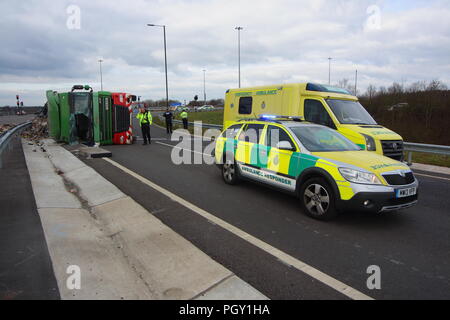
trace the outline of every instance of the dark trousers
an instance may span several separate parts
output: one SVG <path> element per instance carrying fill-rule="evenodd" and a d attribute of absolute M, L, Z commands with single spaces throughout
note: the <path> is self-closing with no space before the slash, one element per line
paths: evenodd
<path fill-rule="evenodd" d="M 187 131 L 188 127 L 188 119 L 182 119 L 183 123 L 184 130 L 185 128 Z"/>
<path fill-rule="evenodd" d="M 166 124 L 167 134 L 172 134 L 173 132 L 173 125 L 172 121 L 167 121 L 166 119 Z"/>
<path fill-rule="evenodd" d="M 151 139 L 150 126 L 147 122 L 146 124 L 142 124 L 141 129 L 142 129 L 142 133 L 145 145 L 147 143 L 149 143 L 151 144 Z"/>

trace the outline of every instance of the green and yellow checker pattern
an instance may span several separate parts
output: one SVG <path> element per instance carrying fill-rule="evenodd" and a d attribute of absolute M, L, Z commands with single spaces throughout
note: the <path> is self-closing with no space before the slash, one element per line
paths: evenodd
<path fill-rule="evenodd" d="M 298 145 L 296 145 L 297 151 L 291 151 L 281 150 L 271 147 L 265 145 L 267 130 L 266 124 L 260 138 L 259 144 L 239 140 L 238 138 L 244 127 L 232 138 L 221 137 L 217 140 L 215 153 L 216 163 L 222 163 L 225 154 L 232 154 L 237 162 L 246 166 L 272 173 L 273 174 L 287 179 L 297 180 L 304 170 L 313 167 L 321 168 L 327 172 L 333 177 L 340 192 L 340 196 L 342 200 L 349 200 L 355 195 L 350 183 L 341 176 L 337 165 L 332 162 L 314 155 L 302 153 Z M 288 133 L 292 140 L 296 140 Z M 271 123 L 272 127 L 278 125 Z M 282 126 L 279 127 L 284 130 Z"/>

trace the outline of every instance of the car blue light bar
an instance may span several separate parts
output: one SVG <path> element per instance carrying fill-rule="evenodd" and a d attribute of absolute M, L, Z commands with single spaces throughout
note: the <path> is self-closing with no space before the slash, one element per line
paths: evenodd
<path fill-rule="evenodd" d="M 262 114 L 264 115 L 260 115 L 260 119 L 275 119 L 281 117 L 276 115 Z"/>
<path fill-rule="evenodd" d="M 260 121 L 261 120 L 291 120 L 298 121 L 302 121 L 304 120 L 300 117 L 278 115 L 264 114 L 263 114 L 259 116 Z"/>

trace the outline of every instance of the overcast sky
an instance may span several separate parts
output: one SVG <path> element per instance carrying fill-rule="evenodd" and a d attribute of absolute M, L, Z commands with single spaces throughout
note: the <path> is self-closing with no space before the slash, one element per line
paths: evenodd
<path fill-rule="evenodd" d="M 108 0 L 20 0 L 0 0 L 0 31 L 0 105 L 15 105 L 15 94 L 20 94 L 26 105 L 42 105 L 45 101 L 45 90 L 69 91 L 73 84 L 89 84 L 100 90 L 99 57 L 103 58 L 103 81 L 105 90 L 128 92 L 148 98 L 159 99 L 165 97 L 163 33 L 161 28 L 147 28 L 146 23 L 167 24 L 167 36 L 170 98 L 189 101 L 197 94 L 203 98 L 203 69 L 207 69 L 206 76 L 207 98 L 223 98 L 226 89 L 238 87 L 236 26 L 242 26 L 241 39 L 242 86 L 310 81 L 328 83 L 328 57 L 333 57 L 331 76 L 333 84 L 346 77 L 354 83 L 355 69 L 359 72 L 358 90 L 364 92 L 369 84 L 388 86 L 394 81 L 407 84 L 420 80 L 439 79 L 450 85 L 450 0 L 425 1 L 412 0 L 308 0 L 264 1 L 228 0 L 224 1 L 190 0 L 165 1 L 143 0 L 114 1 Z M 80 20 L 75 9 L 79 8 Z"/>

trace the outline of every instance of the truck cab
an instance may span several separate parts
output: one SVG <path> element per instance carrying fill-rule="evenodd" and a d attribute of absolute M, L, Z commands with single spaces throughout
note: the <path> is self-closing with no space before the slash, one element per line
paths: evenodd
<path fill-rule="evenodd" d="M 133 131 L 131 118 L 133 111 L 133 107 L 132 109 L 133 102 L 136 102 L 136 96 L 125 93 L 112 93 L 113 106 L 112 119 L 113 117 L 112 125 L 113 139 L 113 143 L 117 145 L 132 144 L 133 142 Z"/>
<path fill-rule="evenodd" d="M 59 93 L 52 90 L 47 91 L 47 97 L 49 128 L 50 136 L 59 141 L 71 144 L 82 143 L 88 145 L 132 144 L 133 142 L 131 122 L 132 104 L 136 100 L 136 96 L 124 93 L 113 93 L 106 91 L 94 92 L 91 86 L 75 85 L 70 92 Z"/>

